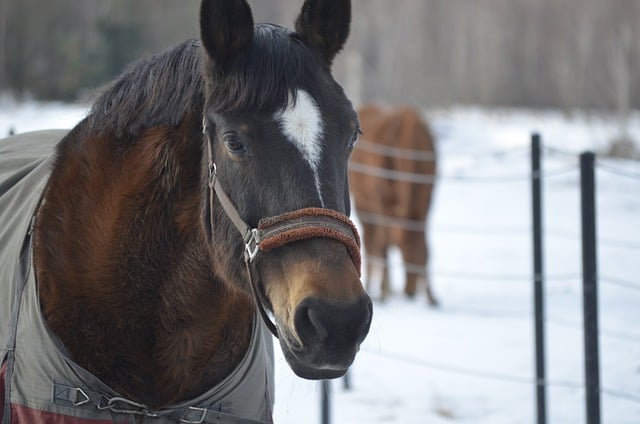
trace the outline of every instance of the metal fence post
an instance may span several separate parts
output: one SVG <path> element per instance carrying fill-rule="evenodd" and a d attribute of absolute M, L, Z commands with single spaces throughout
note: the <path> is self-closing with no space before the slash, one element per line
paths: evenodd
<path fill-rule="evenodd" d="M 534 133 L 531 137 L 532 202 L 533 237 L 534 284 L 535 338 L 536 398 L 537 424 L 546 424 L 547 419 L 546 404 L 545 349 L 544 324 L 544 280 L 542 226 L 542 185 L 541 162 L 541 139 L 539 134 Z"/>
<path fill-rule="evenodd" d="M 596 219 L 595 190 L 595 174 L 594 170 L 595 156 L 593 152 L 587 152 L 580 155 L 581 180 L 582 246 L 583 290 L 584 338 L 587 424 L 600 424 L 600 402 L 598 328 L 597 284 Z"/>
<path fill-rule="evenodd" d="M 331 385 L 329 380 L 321 380 L 321 424 L 331 424 Z"/>

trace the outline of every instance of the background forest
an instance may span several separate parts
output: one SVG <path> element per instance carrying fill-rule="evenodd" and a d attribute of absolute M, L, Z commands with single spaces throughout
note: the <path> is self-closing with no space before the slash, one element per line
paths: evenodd
<path fill-rule="evenodd" d="M 338 78 L 357 101 L 381 100 L 410 103 L 424 107 L 439 107 L 457 104 L 473 104 L 483 106 L 519 106 L 539 108 L 616 110 L 623 113 L 630 108 L 640 108 L 640 13 L 640 0 L 353 0 L 354 20 L 350 42 L 335 67 Z M 0 92 L 10 92 L 19 97 L 72 100 L 80 99 L 121 72 L 133 59 L 160 51 L 188 37 L 197 36 L 198 0 L 0 0 Z M 301 1 L 283 0 L 251 0 L 256 20 L 274 22 L 291 27 Z"/>

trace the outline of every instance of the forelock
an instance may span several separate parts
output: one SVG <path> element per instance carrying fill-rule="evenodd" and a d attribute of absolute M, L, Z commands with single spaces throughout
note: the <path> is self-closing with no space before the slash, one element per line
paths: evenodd
<path fill-rule="evenodd" d="M 315 86 L 318 82 L 319 72 L 326 69 L 311 50 L 301 41 L 295 33 L 282 27 L 270 24 L 258 24 L 255 29 L 252 41 L 223 75 L 212 75 L 210 69 L 208 77 L 211 78 L 208 96 L 208 108 L 216 113 L 226 114 L 238 112 L 249 112 L 270 113 L 285 109 L 296 98 L 292 98 L 298 89 Z"/>

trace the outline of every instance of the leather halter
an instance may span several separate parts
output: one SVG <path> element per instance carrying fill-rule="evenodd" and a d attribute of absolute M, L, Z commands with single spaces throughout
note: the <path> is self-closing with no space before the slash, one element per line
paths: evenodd
<path fill-rule="evenodd" d="M 203 119 L 203 133 L 206 139 L 208 158 L 209 213 L 211 230 L 214 227 L 213 212 L 214 197 L 217 196 L 224 211 L 240 234 L 244 245 L 244 259 L 255 304 L 265 324 L 274 336 L 278 338 L 277 328 L 268 315 L 258 288 L 259 277 L 255 261 L 256 257 L 262 252 L 267 252 L 293 242 L 308 239 L 324 237 L 334 239 L 342 243 L 346 247 L 359 274 L 361 270 L 360 239 L 356 227 L 346 215 L 333 210 L 322 208 L 306 208 L 273 217 L 264 218 L 259 221 L 257 228 L 253 228 L 242 219 L 235 205 L 223 189 L 217 177 L 217 170 L 213 157 L 213 150 L 212 141 L 207 131 L 206 121 Z"/>

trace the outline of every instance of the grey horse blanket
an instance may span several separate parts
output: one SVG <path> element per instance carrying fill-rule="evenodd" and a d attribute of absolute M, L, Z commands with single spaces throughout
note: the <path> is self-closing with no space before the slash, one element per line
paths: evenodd
<path fill-rule="evenodd" d="M 270 334 L 259 319 L 255 320 L 251 345 L 241 364 L 223 382 L 197 398 L 160 411 L 152 411 L 142 405 L 120 396 L 90 373 L 73 362 L 62 344 L 49 329 L 40 311 L 37 288 L 31 258 L 31 236 L 32 220 L 45 187 L 52 165 L 54 147 L 67 131 L 42 131 L 15 136 L 0 141 L 0 424 L 32 424 L 37 423 L 60 424 L 145 423 L 161 424 L 176 423 L 244 424 L 272 422 L 273 397 L 273 343 Z"/>

